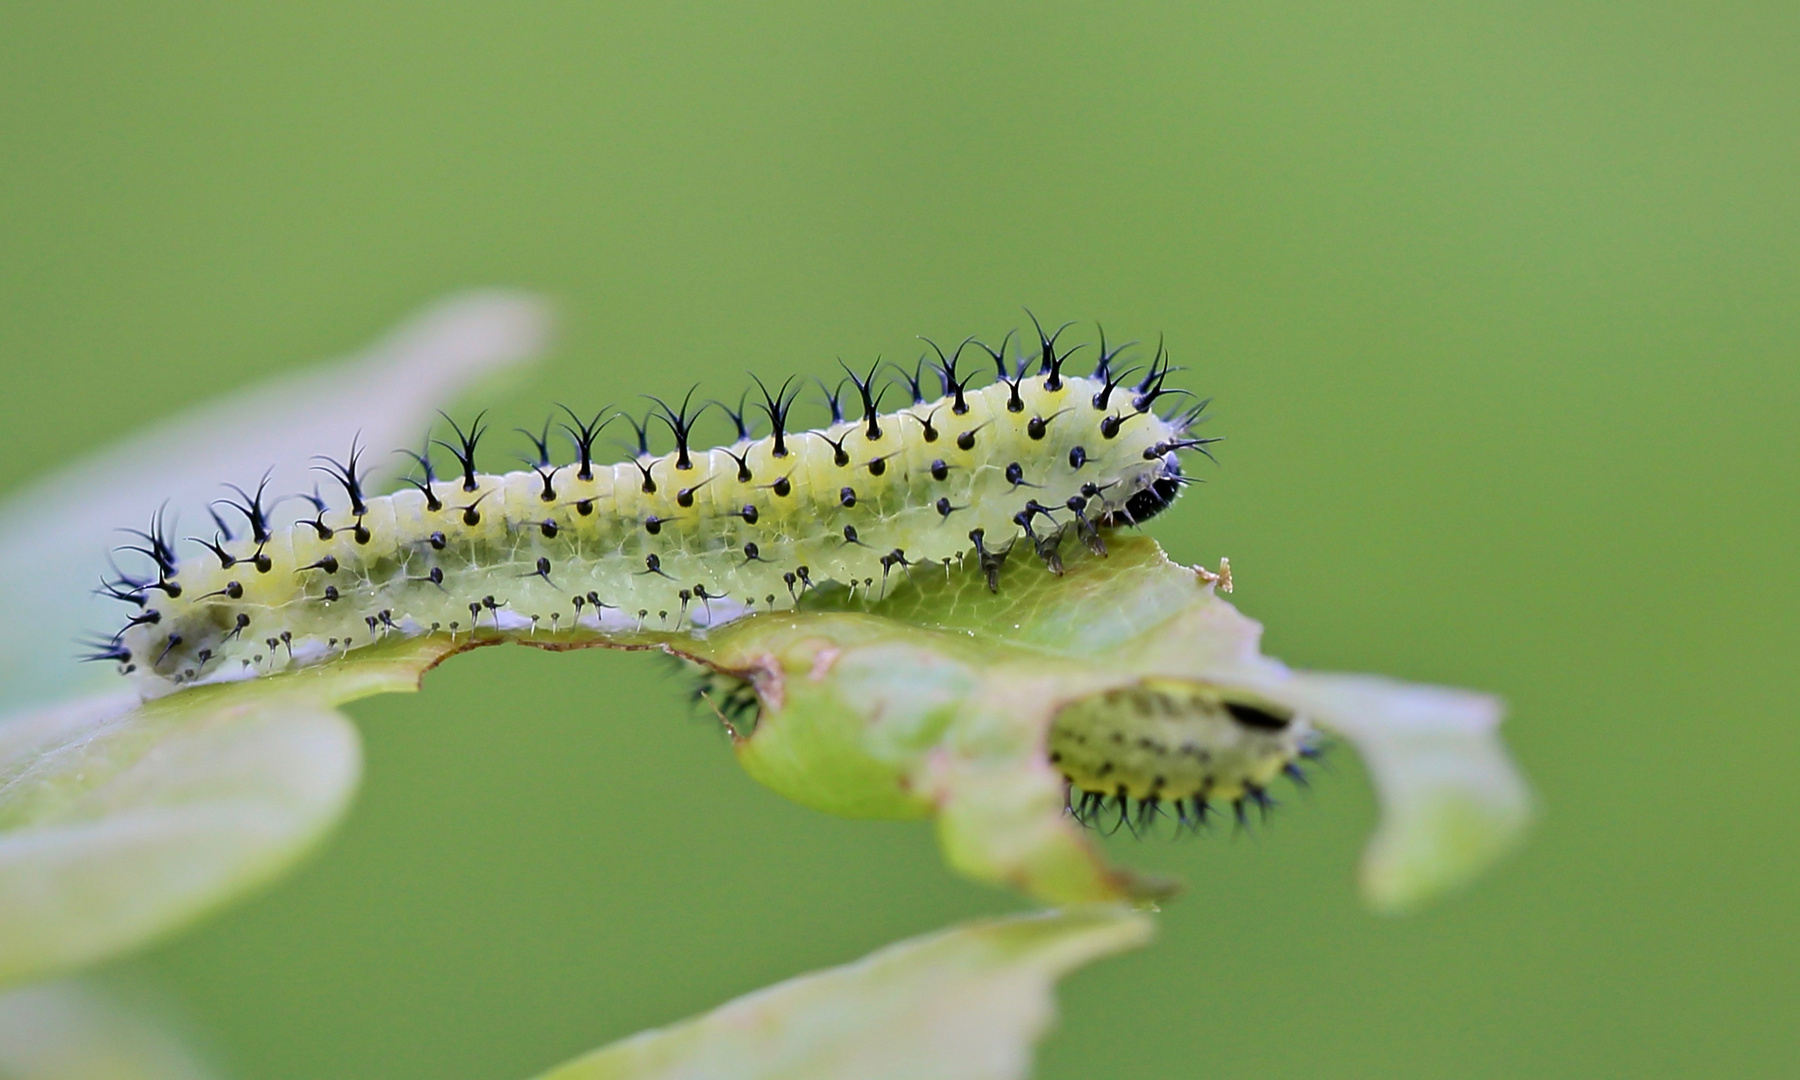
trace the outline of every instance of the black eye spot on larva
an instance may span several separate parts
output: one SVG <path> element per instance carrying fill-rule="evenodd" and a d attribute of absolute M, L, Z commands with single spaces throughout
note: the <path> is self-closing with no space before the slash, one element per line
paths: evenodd
<path fill-rule="evenodd" d="M 1245 726 L 1265 731 L 1283 731 L 1294 721 L 1291 713 L 1279 712 L 1250 703 L 1238 701 L 1226 701 L 1223 705 L 1233 718 Z"/>
<path fill-rule="evenodd" d="M 1069 464 L 1072 469 L 1081 469 L 1087 462 L 1087 454 L 1084 448 L 1080 446 L 1075 446 L 1070 451 L 1068 457 Z"/>
<path fill-rule="evenodd" d="M 932 461 L 930 468 L 930 474 L 935 481 L 942 481 L 946 479 L 948 474 L 949 469 L 947 463 L 940 459 Z"/>
<path fill-rule="evenodd" d="M 973 429 L 959 434 L 956 441 L 957 445 L 960 450 L 967 451 L 972 450 L 975 445 L 975 433 Z"/>
<path fill-rule="evenodd" d="M 1180 483 L 1176 474 L 1160 477 L 1148 487 L 1132 495 L 1126 502 L 1124 511 L 1129 523 L 1141 523 L 1159 514 L 1170 506 L 1180 490 Z M 1109 520 L 1108 524 L 1120 524 Z"/>
<path fill-rule="evenodd" d="M 856 493 L 852 487 L 847 486 L 840 488 L 840 504 L 845 508 L 852 508 L 856 505 L 857 499 Z"/>

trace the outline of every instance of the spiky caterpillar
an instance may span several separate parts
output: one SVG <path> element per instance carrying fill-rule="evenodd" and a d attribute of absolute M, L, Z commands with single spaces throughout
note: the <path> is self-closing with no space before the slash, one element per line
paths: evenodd
<path fill-rule="evenodd" d="M 1284 708 L 1238 691 L 1181 680 L 1149 679 L 1141 683 L 1070 703 L 1059 712 L 1051 724 L 1048 757 L 1069 784 L 1069 811 L 1086 824 L 1095 824 L 1103 813 L 1116 813 L 1118 822 L 1146 825 L 1166 806 L 1183 825 L 1204 825 L 1214 803 L 1229 804 L 1242 824 L 1248 806 L 1270 807 L 1267 789 L 1281 775 L 1305 783 L 1298 759 L 1317 753 L 1311 723 Z"/>
<path fill-rule="evenodd" d="M 913 565 L 975 558 L 994 589 L 1005 557 L 1021 541 L 1055 572 L 1061 543 L 1071 534 L 1102 552 L 1104 530 L 1148 518 L 1172 501 L 1182 481 L 1176 452 L 1214 441 L 1189 437 L 1200 410 L 1165 417 L 1154 411 L 1170 369 L 1160 353 L 1142 380 L 1130 386 L 1105 349 L 1094 375 L 1066 376 L 1053 339 L 1040 336 L 1042 360 L 1030 376 L 994 355 L 999 379 L 974 389 L 951 358 L 940 367 L 944 396 L 926 402 L 914 377 L 912 405 L 884 415 L 870 378 L 856 379 L 863 415 L 810 431 L 786 431 L 791 396 L 763 391 L 771 434 L 753 439 L 740 417 L 737 442 L 708 450 L 690 448 L 691 416 L 664 407 L 677 449 L 605 466 L 592 461 L 599 420 L 570 428 L 578 460 L 552 467 L 542 445 L 534 469 L 497 475 L 477 471 L 478 425 L 453 446 L 461 475 L 437 480 L 424 458 L 425 479 L 393 495 L 366 496 L 355 452 L 335 470 L 346 504 L 332 507 L 315 498 L 318 516 L 285 528 L 272 527 L 263 491 L 239 496 L 250 535 L 202 541 L 206 554 L 179 559 L 159 527 L 141 535 L 157 576 L 113 582 L 107 590 L 140 609 L 99 654 L 142 678 L 152 693 L 195 681 L 249 677 L 330 658 L 393 634 L 535 634 L 579 627 L 604 633 L 710 625 L 749 612 L 790 607 L 804 590 L 827 581 L 872 588 Z"/>

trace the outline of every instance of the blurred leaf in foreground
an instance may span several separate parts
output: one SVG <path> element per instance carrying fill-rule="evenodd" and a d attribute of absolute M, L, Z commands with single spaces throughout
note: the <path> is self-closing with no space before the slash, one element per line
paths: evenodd
<path fill-rule="evenodd" d="M 419 673 L 448 649 L 442 641 L 417 641 L 353 663 L 297 673 L 299 677 L 205 687 L 142 704 L 119 697 L 90 699 L 0 724 L 0 985 L 68 971 L 144 944 L 278 875 L 310 848 L 343 814 L 360 777 L 360 744 L 355 728 L 331 703 L 376 693 L 416 688 Z"/>
<path fill-rule="evenodd" d="M 84 982 L 74 981 L 28 987 L 0 995 L 0 1076 L 10 1080 L 207 1080 L 217 1075 L 203 1064 L 166 1019 Z"/>
<path fill-rule="evenodd" d="M 1097 958 L 1144 944 L 1153 930 L 1148 916 L 1116 907 L 1096 906 L 975 923 L 890 946 L 852 964 L 795 978 L 739 998 L 701 1017 L 636 1035 L 552 1070 L 541 1080 L 828 1080 L 932 1077 L 936 1080 L 1009 1080 L 1027 1075 L 1033 1047 L 1054 1020 L 1053 986 L 1060 977 Z"/>

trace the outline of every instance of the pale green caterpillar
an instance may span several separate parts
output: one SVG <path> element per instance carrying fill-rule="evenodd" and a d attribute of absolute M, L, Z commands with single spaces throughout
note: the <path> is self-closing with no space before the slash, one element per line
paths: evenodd
<path fill-rule="evenodd" d="M 788 432 L 789 386 L 762 398 L 772 433 L 752 439 L 740 412 L 737 442 L 709 450 L 693 449 L 687 406 L 659 414 L 675 436 L 676 450 L 605 465 L 592 461 L 600 420 L 568 426 L 577 456 L 571 464 L 551 465 L 541 440 L 537 466 L 496 476 L 476 470 L 479 423 L 452 445 L 461 475 L 438 479 L 430 471 L 410 489 L 379 497 L 365 494 L 357 454 L 331 466 L 344 498 L 335 506 L 314 495 L 317 517 L 276 528 L 262 489 L 230 502 L 245 519 L 247 534 L 198 541 L 206 551 L 179 559 L 159 526 L 141 535 L 155 578 L 120 577 L 107 591 L 140 609 L 96 657 L 116 660 L 155 693 L 185 683 L 251 677 L 327 659 L 394 634 L 544 633 L 579 626 L 591 631 L 699 628 L 761 610 L 789 608 L 804 590 L 829 582 L 879 589 L 908 567 L 974 557 L 997 589 L 1002 558 L 1022 542 L 1055 572 L 1062 541 L 1071 534 L 1102 551 L 1104 530 L 1151 517 L 1174 497 L 1182 481 L 1176 452 L 1213 442 L 1189 436 L 1200 410 L 1164 417 L 1154 410 L 1170 370 L 1160 351 L 1143 378 L 1130 384 L 1106 351 L 1092 376 L 1066 376 L 1054 339 L 1041 336 L 1042 356 L 1033 375 L 994 356 L 1000 378 L 973 390 L 950 357 L 939 368 L 944 396 L 926 402 L 914 377 L 912 405 L 882 414 L 873 377 L 855 378 L 863 415 L 814 430 Z"/>

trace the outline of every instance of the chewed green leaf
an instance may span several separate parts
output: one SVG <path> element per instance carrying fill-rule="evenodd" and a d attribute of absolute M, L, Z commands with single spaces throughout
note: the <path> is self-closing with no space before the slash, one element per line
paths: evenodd
<path fill-rule="evenodd" d="M 1053 987 L 1061 976 L 1097 958 L 1144 944 L 1152 932 L 1149 917 L 1114 906 L 1043 913 L 969 925 L 891 946 L 850 965 L 796 978 L 735 1000 L 702 1017 L 629 1038 L 550 1071 L 542 1080 L 828 1080 L 932 1077 L 936 1080 L 1008 1080 L 1026 1075 L 1033 1047 L 1054 1019 Z"/>
<path fill-rule="evenodd" d="M 81 981 L 25 987 L 0 995 L 0 1075 L 11 1080 L 203 1080 L 216 1075 L 162 1018 Z"/>
<path fill-rule="evenodd" d="M 991 595 L 977 572 L 953 568 L 924 569 L 886 600 L 858 601 L 825 590 L 802 613 L 746 621 L 674 648 L 754 686 L 763 710 L 753 730 L 739 723 L 739 758 L 757 779 L 798 801 L 832 812 L 863 816 L 936 817 L 947 858 L 964 873 L 1057 904 L 1165 895 L 1172 886 L 1109 866 L 1065 806 L 1065 783 L 1073 783 L 1074 807 L 1143 805 L 1182 816 L 1206 814 L 1209 800 L 1249 802 L 1310 748 L 1314 727 L 1336 733 L 1369 760 L 1384 814 L 1364 867 L 1364 894 L 1379 909 L 1402 910 L 1468 879 L 1510 846 L 1528 816 L 1529 797 L 1496 738 L 1499 705 L 1480 695 L 1369 678 L 1298 673 L 1259 653 L 1260 627 L 1214 594 L 1214 577 L 1170 562 L 1152 541 L 1115 539 L 1109 558 L 1072 557 L 1061 576 L 1021 571 Z"/>
<path fill-rule="evenodd" d="M 1311 711 L 1356 746 L 1373 776 L 1382 808 L 1382 822 L 1363 859 L 1361 887 L 1370 904 L 1385 911 L 1403 912 L 1468 881 L 1515 844 L 1531 815 L 1529 791 L 1510 762 L 1497 734 L 1501 710 L 1495 699 L 1441 688 L 1414 686 L 1369 676 L 1296 674 L 1281 696 Z"/>
<path fill-rule="evenodd" d="M 276 876 L 314 844 L 342 814 L 360 778 L 360 746 L 354 726 L 331 705 L 370 693 L 415 688 L 419 674 L 446 651 L 442 644 L 416 642 L 296 676 L 205 688 L 143 704 L 117 697 L 86 699 L 0 724 L 0 985 L 72 970 L 148 943 Z"/>
<path fill-rule="evenodd" d="M 266 468 L 291 490 L 305 490 L 312 454 L 347 450 L 353 438 L 386 450 L 415 442 L 431 415 L 478 379 L 535 356 L 544 345 L 549 319 L 542 301 L 521 293 L 473 293 L 436 304 L 358 355 L 295 373 L 196 407 L 46 477 L 0 505 L 0 582 L 15 610 L 30 615 L 0 622 L 0 724 L 13 708 L 108 684 L 111 672 L 76 663 L 78 636 L 117 623 L 114 605 L 91 595 L 122 524 L 142 525 L 164 503 L 197 533 L 208 520 L 207 507 L 229 481 L 253 489 Z"/>

